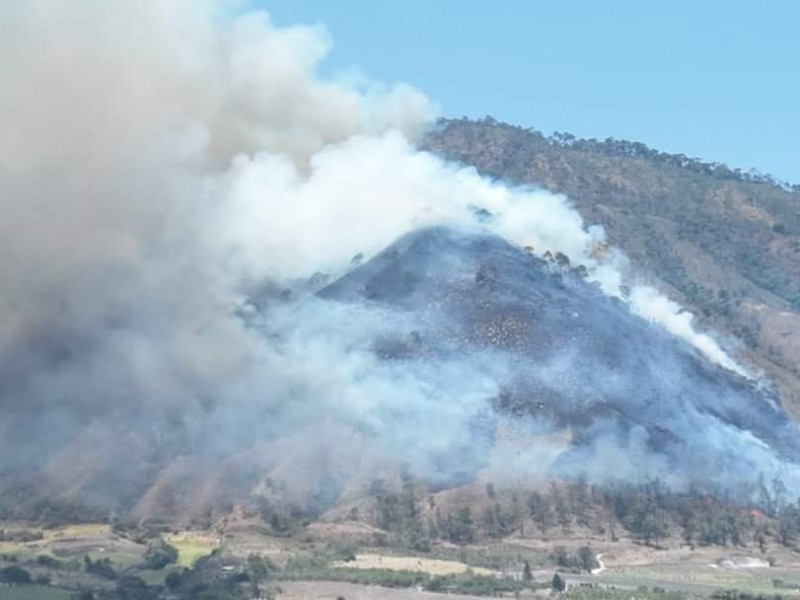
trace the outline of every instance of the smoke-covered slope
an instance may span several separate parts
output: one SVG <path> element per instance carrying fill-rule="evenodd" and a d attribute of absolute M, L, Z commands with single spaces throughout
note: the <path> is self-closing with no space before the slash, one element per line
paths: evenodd
<path fill-rule="evenodd" d="M 573 427 L 575 446 L 553 465 L 562 472 L 585 474 L 591 479 L 656 475 L 676 480 L 709 479 L 738 484 L 760 469 L 771 475 L 783 459 L 793 461 L 800 457 L 800 438 L 771 395 L 699 356 L 690 346 L 629 312 L 622 302 L 608 298 L 574 270 L 536 257 L 485 231 L 458 232 L 443 228 L 432 228 L 407 235 L 373 259 L 323 290 L 320 296 L 341 302 L 388 306 L 404 315 L 396 328 L 386 328 L 374 349 L 384 360 L 412 366 L 416 363 L 464 361 L 475 371 L 489 374 L 497 382 L 499 393 L 490 401 L 500 414 L 512 415 L 519 425 L 529 419 L 545 427 Z M 601 453 L 618 451 L 625 461 L 609 461 Z"/>
<path fill-rule="evenodd" d="M 585 477 L 594 482 L 637 481 L 656 476 L 679 488 L 694 482 L 746 494 L 759 477 L 780 476 L 792 490 L 798 489 L 799 435 L 769 392 L 709 361 L 693 346 L 632 313 L 623 301 L 606 296 L 561 254 L 550 261 L 512 244 L 481 226 L 453 228 L 438 226 L 413 231 L 314 294 L 321 278 L 301 282 L 288 289 L 270 287 L 242 309 L 240 319 L 272 349 L 268 374 L 272 387 L 237 403 L 218 403 L 211 397 L 203 408 L 178 407 L 166 413 L 125 404 L 99 412 L 63 411 L 77 422 L 61 425 L 58 434 L 73 441 L 37 449 L 37 459 L 0 480 L 0 506 L 11 516 L 64 515 L 71 505 L 131 511 L 139 515 L 198 515 L 208 508 L 279 493 L 283 500 L 314 511 L 368 492 L 372 481 L 403 470 L 439 488 L 466 483 L 488 468 L 493 479 Z M 517 440 L 513 456 L 497 459 L 509 431 Z M 43 440 L 51 421 L 26 431 Z"/>
<path fill-rule="evenodd" d="M 0 10 L 8 35 L 0 35 L 0 131 L 0 260 L 0 518 L 75 517 L 74 509 L 187 516 L 257 495 L 273 494 L 315 509 L 368 489 L 373 478 L 404 469 L 437 485 L 452 485 L 499 464 L 512 476 L 584 473 L 596 481 L 662 476 L 677 485 L 701 477 L 731 486 L 758 475 L 784 474 L 796 491 L 794 430 L 771 400 L 720 368 L 746 374 L 737 356 L 692 325 L 692 316 L 631 275 L 628 262 L 593 218 L 585 222 L 566 198 L 538 188 L 510 187 L 419 149 L 414 142 L 430 123 L 432 103 L 407 85 L 377 86 L 320 78 L 316 70 L 330 43 L 320 27 L 275 27 L 266 13 L 220 0 L 177 0 L 165 11 L 161 0 L 132 3 L 54 4 L 44 12 L 33 3 L 12 3 Z M 583 264 L 586 281 L 528 256 L 526 246 Z M 513 460 L 497 460 L 509 431 L 518 437 Z M 335 278 L 345 277 L 317 295 L 323 272 Z M 375 258 L 360 268 L 347 266 L 356 253 Z M 457 225 L 462 233 L 425 227 Z M 381 254 L 395 239 L 418 231 Z M 476 218 L 493 234 L 475 230 Z"/>
<path fill-rule="evenodd" d="M 679 154 L 666 154 L 636 142 L 615 139 L 585 140 L 565 133 L 547 137 L 533 129 L 524 129 L 488 118 L 480 121 L 444 120 L 425 142 L 429 149 L 501 180 L 534 185 L 567 195 L 587 222 L 602 224 L 612 244 L 624 250 L 636 268 L 687 309 L 697 314 L 705 327 L 741 340 L 749 360 L 757 364 L 777 386 L 783 405 L 795 415 L 800 414 L 800 270 L 800 186 L 780 185 L 768 176 L 754 175 L 722 164 L 708 163 Z"/>

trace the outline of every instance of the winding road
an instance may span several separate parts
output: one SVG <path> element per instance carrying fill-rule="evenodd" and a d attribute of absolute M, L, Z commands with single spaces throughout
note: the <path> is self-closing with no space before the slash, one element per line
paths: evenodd
<path fill-rule="evenodd" d="M 596 557 L 596 560 L 599 566 L 596 568 L 590 571 L 591 575 L 596 575 L 601 573 L 606 570 L 606 567 L 602 560 L 602 554 L 598 554 Z"/>

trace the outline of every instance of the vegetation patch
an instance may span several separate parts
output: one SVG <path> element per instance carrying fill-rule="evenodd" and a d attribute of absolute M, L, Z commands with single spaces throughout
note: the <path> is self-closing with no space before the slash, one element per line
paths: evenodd
<path fill-rule="evenodd" d="M 166 536 L 166 542 L 178 550 L 177 564 L 182 567 L 192 568 L 196 564 L 198 560 L 211 554 L 218 545 L 217 539 L 206 534 L 195 532 L 183 532 Z"/>
<path fill-rule="evenodd" d="M 482 575 L 469 575 L 467 576 L 437 576 L 424 583 L 423 588 L 427 591 L 451 594 L 464 594 L 480 596 L 496 596 L 507 593 L 515 593 L 534 588 L 535 584 L 510 578 Z"/>
<path fill-rule="evenodd" d="M 655 588 L 650 589 L 642 586 L 635 591 L 594 587 L 575 587 L 562 594 L 561 598 L 565 600 L 631 600 L 632 597 L 638 600 L 684 600 L 695 597 L 682 592 L 671 591 Z"/>
<path fill-rule="evenodd" d="M 36 585 L 25 585 L 27 586 L 9 587 L 4 587 L 0 588 L 0 597 L 4 600 L 71 600 L 73 593 L 68 590 Z"/>

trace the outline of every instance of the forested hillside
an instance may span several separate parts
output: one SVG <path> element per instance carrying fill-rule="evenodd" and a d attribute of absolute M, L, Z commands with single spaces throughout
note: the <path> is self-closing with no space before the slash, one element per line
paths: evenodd
<path fill-rule="evenodd" d="M 443 120 L 427 138 L 424 147 L 454 160 L 474 166 L 481 172 L 514 183 L 536 185 L 567 195 L 589 224 L 600 223 L 605 227 L 611 243 L 626 251 L 639 278 L 652 281 L 697 315 L 701 326 L 716 332 L 757 369 L 762 369 L 776 383 L 785 406 L 797 414 L 800 398 L 800 186 L 787 184 L 765 175 L 678 155 L 659 152 L 641 143 L 610 139 L 604 141 L 579 139 L 559 132 L 552 136 L 487 119 L 479 120 Z"/>

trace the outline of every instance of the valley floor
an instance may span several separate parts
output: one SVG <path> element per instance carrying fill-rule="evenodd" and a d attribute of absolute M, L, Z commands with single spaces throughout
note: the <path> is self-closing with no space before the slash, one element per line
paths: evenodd
<path fill-rule="evenodd" d="M 348 600 L 403 600 L 407 599 L 426 600 L 439 600 L 443 599 L 443 594 L 423 591 L 415 588 L 395 589 L 372 585 L 363 585 L 344 582 L 320 581 L 304 581 L 300 582 L 283 582 L 278 585 L 281 591 L 277 594 L 277 598 L 289 600 L 335 599 L 342 596 Z M 453 594 L 447 594 L 446 598 L 450 600 L 472 600 L 480 596 Z M 533 598 L 533 592 L 527 595 Z"/>
<path fill-rule="evenodd" d="M 243 521 L 228 523 L 225 530 L 166 532 L 162 536 L 179 551 L 173 564 L 160 569 L 147 568 L 143 562 L 147 546 L 143 541 L 130 539 L 102 524 L 35 530 L 36 539 L 0 542 L 0 570 L 16 564 L 27 569 L 39 585 L 0 586 L 1 600 L 66 600 L 79 590 L 112 590 L 121 576 L 135 576 L 150 585 L 161 586 L 169 573 L 183 573 L 199 564 L 211 580 L 246 572 L 255 556 L 272 569 L 262 586 L 273 598 L 298 599 L 386 599 L 414 598 L 433 600 L 444 595 L 425 588 L 432 579 L 475 586 L 478 594 L 524 598 L 550 595 L 552 578 L 558 569 L 567 586 L 566 598 L 607 600 L 643 598 L 662 600 L 711 595 L 722 590 L 735 590 L 754 595 L 800 597 L 800 554 L 786 547 L 770 546 L 764 553 L 752 546 L 740 548 L 711 546 L 691 548 L 676 543 L 657 550 L 626 538 L 611 542 L 572 535 L 545 539 L 512 537 L 490 543 L 438 544 L 425 553 L 368 544 L 358 538 L 371 535 L 376 531 L 360 523 L 314 523 L 285 536 L 275 536 L 257 522 Z M 555 547 L 571 552 L 588 544 L 601 559 L 593 573 L 559 570 L 551 560 Z M 87 560 L 95 564 L 106 560 L 116 573 L 114 581 L 87 569 Z M 446 597 L 454 600 L 479 597 L 450 587 Z M 4 532 L 35 531 L 30 525 L 0 524 Z M 531 565 L 532 590 L 521 584 L 524 563 Z M 496 592 L 489 591 L 493 580 L 508 582 L 509 587 L 498 586 Z"/>

